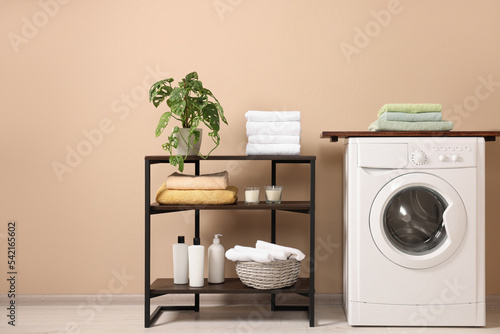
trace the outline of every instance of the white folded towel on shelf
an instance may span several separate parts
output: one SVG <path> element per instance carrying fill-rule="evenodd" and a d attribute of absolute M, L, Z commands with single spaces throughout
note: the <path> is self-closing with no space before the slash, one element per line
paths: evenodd
<path fill-rule="evenodd" d="M 246 154 L 249 155 L 300 155 L 301 145 L 295 144 L 253 144 L 249 143 L 246 147 Z"/>
<path fill-rule="evenodd" d="M 284 251 L 275 249 L 271 250 L 262 250 L 250 247 L 248 247 L 236 245 L 234 249 L 239 252 L 255 252 L 253 251 L 262 252 L 266 252 L 271 255 L 272 259 L 275 260 L 286 260 L 287 256 Z"/>
<path fill-rule="evenodd" d="M 273 259 L 271 255 L 268 251 L 264 250 L 259 250 L 254 248 L 248 247 L 241 247 L 246 249 L 239 251 L 232 248 L 226 251 L 225 255 L 228 260 L 235 261 L 251 261 L 263 263 L 267 263 L 273 261 Z"/>
<path fill-rule="evenodd" d="M 301 123 L 298 121 L 274 122 L 258 122 L 246 121 L 246 132 L 247 136 L 256 135 L 294 135 L 298 136 L 301 132 Z"/>
<path fill-rule="evenodd" d="M 255 111 L 251 110 L 246 113 L 245 117 L 247 121 L 258 122 L 268 122 L 272 121 L 272 122 L 295 121 L 300 121 L 300 111 Z"/>
<path fill-rule="evenodd" d="M 248 143 L 255 144 L 300 144 L 300 136 L 296 135 L 251 135 L 249 136 L 248 137 Z"/>
<path fill-rule="evenodd" d="M 290 258 L 295 259 L 299 261 L 301 261 L 305 258 L 305 254 L 303 253 L 299 250 L 294 248 L 288 247 L 283 246 L 270 243 L 260 240 L 259 239 L 256 243 L 256 249 L 260 250 L 275 251 L 283 251 L 289 260 Z"/>

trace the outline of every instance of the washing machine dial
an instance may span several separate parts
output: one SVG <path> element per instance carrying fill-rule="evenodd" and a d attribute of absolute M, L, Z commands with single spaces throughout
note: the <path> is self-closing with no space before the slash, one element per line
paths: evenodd
<path fill-rule="evenodd" d="M 461 158 L 457 155 L 453 155 L 452 154 L 451 159 L 453 162 L 458 162 L 460 159 Z"/>
<path fill-rule="evenodd" d="M 415 151 L 411 156 L 412 162 L 416 165 L 422 165 L 426 162 L 427 158 L 424 152 L 420 151 Z"/>

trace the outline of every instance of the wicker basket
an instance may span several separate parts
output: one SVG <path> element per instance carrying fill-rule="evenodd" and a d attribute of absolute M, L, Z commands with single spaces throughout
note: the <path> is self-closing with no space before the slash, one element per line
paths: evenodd
<path fill-rule="evenodd" d="M 290 260 L 275 261 L 267 263 L 249 262 L 236 261 L 236 271 L 238 276 L 244 285 L 261 290 L 282 288 L 291 286 L 296 282 L 301 268 L 301 262 L 294 259 L 288 259 Z"/>

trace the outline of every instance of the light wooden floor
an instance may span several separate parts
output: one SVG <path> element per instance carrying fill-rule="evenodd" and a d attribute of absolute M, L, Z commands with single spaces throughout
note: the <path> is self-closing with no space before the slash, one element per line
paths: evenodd
<path fill-rule="evenodd" d="M 341 305 L 316 305 L 316 328 L 308 328 L 307 312 L 270 312 L 268 303 L 260 301 L 251 301 L 246 305 L 208 305 L 202 300 L 200 312 L 185 311 L 164 313 L 150 329 L 143 328 L 143 305 L 139 298 L 127 300 L 110 296 L 107 300 L 103 296 L 99 299 L 95 296 L 82 296 L 80 300 L 71 299 L 54 302 L 45 298 L 28 302 L 18 301 L 15 328 L 7 325 L 7 318 L 3 314 L 0 326 L 0 333 L 124 333 L 240 333 L 245 334 L 256 333 L 285 333 L 289 334 L 310 332 L 315 333 L 429 333 L 474 333 L 479 332 L 500 333 L 500 307 L 496 305 L 487 307 L 487 328 L 420 328 L 350 327 L 347 323 Z M 6 305 L 4 299 L 2 305 Z"/>

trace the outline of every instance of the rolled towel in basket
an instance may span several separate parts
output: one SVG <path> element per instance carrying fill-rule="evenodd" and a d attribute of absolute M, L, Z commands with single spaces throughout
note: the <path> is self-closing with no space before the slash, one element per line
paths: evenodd
<path fill-rule="evenodd" d="M 266 263 L 274 261 L 271 255 L 268 251 L 262 250 L 258 250 L 254 248 L 244 247 L 250 250 L 238 251 L 233 248 L 226 251 L 225 255 L 228 260 L 235 261 L 241 261 L 246 262 L 251 261 L 263 263 Z"/>
<path fill-rule="evenodd" d="M 264 251 L 270 254 L 273 260 L 285 260 L 288 258 L 284 251 L 275 249 L 271 250 L 258 250 L 255 248 L 236 245 L 234 248 L 236 251 L 243 252 L 253 252 L 255 251 L 262 252 Z"/>
<path fill-rule="evenodd" d="M 294 248 L 288 247 L 283 246 L 270 243 L 264 241 L 258 240 L 256 243 L 256 249 L 260 250 L 275 251 L 281 251 L 285 253 L 286 257 L 286 259 L 295 259 L 299 261 L 301 261 L 305 258 L 305 254 L 303 253 L 299 250 Z"/>

